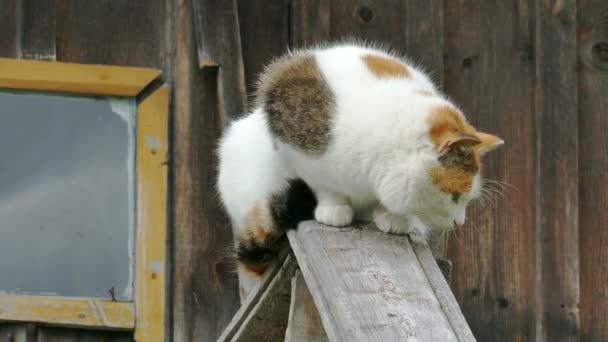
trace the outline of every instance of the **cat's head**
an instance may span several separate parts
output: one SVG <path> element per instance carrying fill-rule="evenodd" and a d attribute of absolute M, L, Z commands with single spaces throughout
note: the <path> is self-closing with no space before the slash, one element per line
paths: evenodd
<path fill-rule="evenodd" d="M 380 200 L 391 211 L 417 219 L 423 227 L 416 227 L 420 231 L 443 231 L 465 223 L 466 208 L 470 201 L 480 196 L 482 185 L 481 173 L 483 156 L 490 151 L 502 145 L 504 141 L 495 135 L 480 132 L 467 122 L 465 116 L 455 107 L 446 101 L 439 105 L 434 105 L 427 112 L 423 131 L 424 141 L 413 155 L 409 157 L 406 163 L 392 167 L 393 171 L 405 169 L 407 175 L 401 179 L 408 179 L 405 183 L 393 180 L 388 183 L 401 184 L 388 192 L 388 197 Z M 399 171 L 389 173 L 388 179 L 399 177 Z"/>

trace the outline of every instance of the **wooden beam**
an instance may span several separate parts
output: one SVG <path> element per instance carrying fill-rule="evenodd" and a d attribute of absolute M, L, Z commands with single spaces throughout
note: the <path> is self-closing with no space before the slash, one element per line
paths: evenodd
<path fill-rule="evenodd" d="M 237 5 L 236 0 L 192 0 L 192 13 L 200 68 L 219 68 L 218 79 L 219 100 L 223 117 L 236 118 L 245 114 L 247 97 L 245 87 L 244 69 L 242 56 Z"/>
<path fill-rule="evenodd" d="M 137 158 L 136 162 L 137 176 L 137 221 L 136 276 L 136 322 L 135 339 L 139 341 L 165 341 L 165 307 L 166 297 L 165 292 L 167 273 L 167 196 L 168 142 L 168 87 L 164 86 L 158 89 L 138 105 L 137 116 Z"/>
<path fill-rule="evenodd" d="M 160 71 L 155 69 L 98 65 L 90 65 L 28 60 L 0 59 L 0 88 L 30 90 L 53 91 L 98 95 L 135 96 L 146 86 L 160 75 Z"/>
<path fill-rule="evenodd" d="M 426 244 L 414 247 L 420 249 L 417 254 L 408 237 L 391 235 L 380 232 L 372 226 L 341 228 L 332 228 L 311 221 L 301 223 L 297 231 L 288 231 L 288 237 L 322 320 L 330 341 L 386 341 L 416 339 L 420 341 L 475 341 L 473 337 L 432 255 Z"/>
<path fill-rule="evenodd" d="M 295 259 L 292 255 L 288 255 L 277 272 L 270 270 L 261 285 L 253 290 L 233 320 L 234 324 L 232 322 L 218 340 L 218 342 L 231 341 L 235 342 L 260 341 L 275 342 L 284 341 L 289 311 L 291 286 L 290 285 L 291 279 L 297 266 Z"/>
<path fill-rule="evenodd" d="M 133 329 L 135 325 L 134 303 L 119 302 L 104 300 L 41 296 L 30 296 L 7 294 L 0 294 L 0 321 L 14 321 L 29 322 L 64 326 L 94 328 L 99 329 L 113 329 L 124 330 Z"/>
<path fill-rule="evenodd" d="M 298 269 L 292 279 L 291 300 L 287 329 L 285 339 L 286 342 L 324 342 L 329 340 L 326 334 L 318 311 L 315 306 L 313 299 L 302 275 Z"/>

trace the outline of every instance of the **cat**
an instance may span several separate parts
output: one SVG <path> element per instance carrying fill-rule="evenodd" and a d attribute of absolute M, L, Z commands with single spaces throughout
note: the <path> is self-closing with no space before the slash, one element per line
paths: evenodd
<path fill-rule="evenodd" d="M 219 141 L 219 167 L 217 187 L 222 202 L 232 222 L 242 299 L 246 296 L 285 243 L 285 229 L 296 228 L 299 221 L 311 219 L 330 226 L 347 226 L 355 219 L 372 220 L 380 231 L 395 234 L 416 233 L 426 238 L 433 231 L 441 232 L 465 223 L 466 204 L 481 194 L 481 156 L 505 143 L 499 137 L 478 131 L 468 123 L 460 109 L 439 91 L 424 71 L 396 54 L 366 44 L 338 44 L 290 52 L 270 63 L 260 77 L 254 110 L 229 126 Z"/>

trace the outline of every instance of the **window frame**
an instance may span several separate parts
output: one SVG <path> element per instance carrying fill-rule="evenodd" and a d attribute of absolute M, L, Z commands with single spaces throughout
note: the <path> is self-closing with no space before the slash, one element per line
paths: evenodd
<path fill-rule="evenodd" d="M 0 322 L 29 322 L 70 327 L 134 331 L 135 340 L 162 341 L 165 335 L 167 248 L 168 107 L 169 90 L 166 85 L 159 86 L 143 99 L 139 99 L 144 89 L 160 76 L 160 70 L 148 68 L 22 60 L 0 58 L 0 89 L 71 93 L 76 94 L 134 97 L 137 101 L 135 150 L 136 231 L 134 293 L 133 301 L 123 302 L 93 298 L 59 297 L 0 293 Z"/>

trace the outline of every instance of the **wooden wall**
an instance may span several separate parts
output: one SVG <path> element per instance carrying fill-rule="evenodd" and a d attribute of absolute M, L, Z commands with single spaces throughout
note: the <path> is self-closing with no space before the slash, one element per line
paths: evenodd
<path fill-rule="evenodd" d="M 267 60 L 288 48 L 347 37 L 367 38 L 386 43 L 425 65 L 447 94 L 460 104 L 476 126 L 503 136 L 507 146 L 486 158 L 485 177 L 507 183 L 497 200 L 470 208 L 468 226 L 450 237 L 445 251 L 454 263 L 452 287 L 475 334 L 479 341 L 607 341 L 608 333 L 608 2 L 601 0 L 357 0 L 1 0 L 0 5 L 0 57 L 24 58 L 154 67 L 163 70 L 163 80 L 171 86 L 172 135 L 170 229 L 171 266 L 169 338 L 175 341 L 214 341 L 239 304 L 232 262 L 224 256 L 232 235 L 213 193 L 215 160 L 212 151 L 225 121 L 241 116 L 258 74 Z M 126 333 L 101 333 L 20 325 L 1 325 L 0 340 L 23 336 L 25 341 L 86 340 L 130 340 Z"/>

